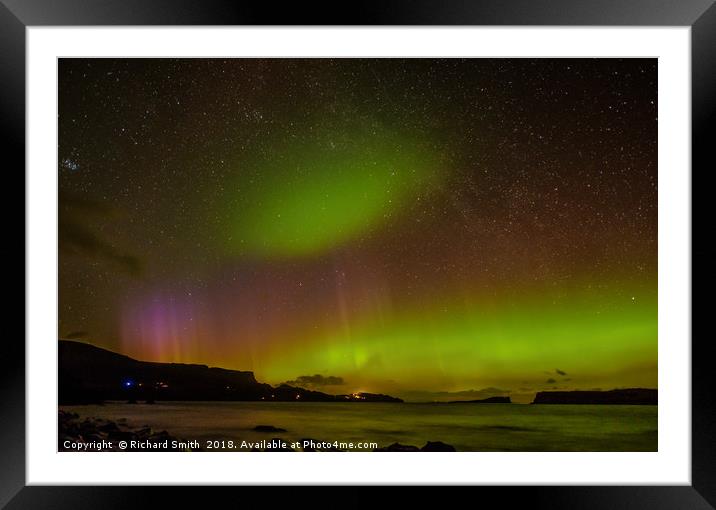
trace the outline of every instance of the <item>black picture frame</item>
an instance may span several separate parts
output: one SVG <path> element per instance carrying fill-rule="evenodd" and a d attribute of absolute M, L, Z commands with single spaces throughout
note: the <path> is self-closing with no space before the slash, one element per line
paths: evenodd
<path fill-rule="evenodd" d="M 715 119 L 716 101 L 716 0 L 394 0 L 355 1 L 348 3 L 323 0 L 282 4 L 270 1 L 192 0 L 0 0 L 0 67 L 2 75 L 0 98 L 0 122 L 5 155 L 17 165 L 4 168 L 17 171 L 25 165 L 25 29 L 32 26 L 133 25 L 431 25 L 674 26 L 691 27 L 692 115 L 692 194 L 709 192 L 704 179 L 716 166 L 711 145 L 716 141 Z M 712 391 L 714 380 L 708 335 L 697 335 L 694 328 L 691 340 L 692 358 L 692 484 L 688 486 L 628 486 L 479 488 L 482 493 L 494 493 L 501 505 L 518 503 L 555 508 L 715 508 L 716 502 L 716 407 Z M 157 490 L 144 487 L 51 487 L 25 486 L 25 348 L 20 334 L 5 337 L 0 392 L 3 409 L 0 430 L 0 508 L 131 508 L 135 506 L 167 506 L 167 498 Z M 699 242 L 692 238 L 692 271 L 715 255 L 707 241 Z M 186 504 L 207 501 L 206 491 L 190 491 L 176 487 L 172 491 Z M 711 219 L 703 202 L 692 199 L 692 228 Z M 692 290 L 713 288 L 713 271 L 704 271 Z M 697 324 L 693 312 L 709 305 L 692 299 L 692 327 Z M 211 488 L 213 499 L 231 489 Z"/>

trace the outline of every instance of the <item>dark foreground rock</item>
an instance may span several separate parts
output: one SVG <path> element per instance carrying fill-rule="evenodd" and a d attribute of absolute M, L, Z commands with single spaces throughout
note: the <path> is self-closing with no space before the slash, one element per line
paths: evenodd
<path fill-rule="evenodd" d="M 457 450 L 452 446 L 448 444 L 439 441 L 433 442 L 429 441 L 419 450 L 426 452 L 454 452 Z"/>
<path fill-rule="evenodd" d="M 372 451 L 377 452 L 416 452 L 420 451 L 425 452 L 455 452 L 456 450 L 453 446 L 439 441 L 431 442 L 433 441 L 428 441 L 422 448 L 412 445 L 404 445 L 396 442 L 386 447 L 377 448 Z"/>
<path fill-rule="evenodd" d="M 115 451 L 203 451 L 199 442 L 195 440 L 184 440 L 173 436 L 165 430 L 156 431 L 147 426 L 130 426 L 124 418 L 113 421 L 100 418 L 82 418 L 76 413 L 59 410 L 58 419 L 58 451 L 88 451 L 92 452 Z M 245 451 L 248 446 L 249 451 L 262 452 L 300 451 L 307 452 L 342 452 L 349 451 L 341 444 L 307 438 L 302 439 L 298 442 L 277 437 L 267 440 L 254 441 L 241 448 Z M 456 451 L 453 446 L 439 441 L 428 441 L 422 448 L 412 445 L 404 445 L 397 442 L 382 448 L 377 448 L 372 451 L 393 452 L 415 452 L 419 451 L 448 452 Z M 258 425 L 253 430 L 265 432 L 285 432 L 285 430 L 271 425 Z M 228 451 L 223 448 L 212 447 L 206 451 Z M 237 446 L 247 441 L 230 440 Z M 235 451 L 234 445 L 228 448 Z"/>
<path fill-rule="evenodd" d="M 198 441 L 188 441 L 171 436 L 166 430 L 156 431 L 147 426 L 139 427 L 131 427 L 126 424 L 126 420 L 119 420 L 115 422 L 99 418 L 82 418 L 77 414 L 60 410 L 58 416 L 58 451 L 88 451 L 92 452 L 103 451 L 197 451 L 201 449 Z"/>
<path fill-rule="evenodd" d="M 373 451 L 378 452 L 382 451 L 383 452 L 408 452 L 421 451 L 417 446 L 409 445 L 404 445 L 396 442 L 386 447 L 373 449 Z"/>
<path fill-rule="evenodd" d="M 253 428 L 254 431 L 263 432 L 286 432 L 286 429 L 281 428 L 270 425 L 258 425 Z"/>

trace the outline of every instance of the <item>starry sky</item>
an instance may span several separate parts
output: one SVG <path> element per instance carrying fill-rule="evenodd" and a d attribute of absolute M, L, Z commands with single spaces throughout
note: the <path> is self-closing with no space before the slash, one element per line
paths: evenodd
<path fill-rule="evenodd" d="M 419 400 L 509 394 L 518 402 L 541 390 L 657 386 L 657 63 L 655 59 L 60 59 L 59 64 L 59 337 L 84 341 L 143 360 L 198 363 L 256 372 L 257 380 L 274 384 L 289 381 L 330 393 L 381 392 Z"/>

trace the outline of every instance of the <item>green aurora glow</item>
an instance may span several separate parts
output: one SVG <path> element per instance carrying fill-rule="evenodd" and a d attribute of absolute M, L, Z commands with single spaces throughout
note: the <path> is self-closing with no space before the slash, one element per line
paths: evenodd
<path fill-rule="evenodd" d="M 254 372 L 259 381 L 277 384 L 315 373 L 344 379 L 345 385 L 313 388 L 334 393 L 364 390 L 399 395 L 414 389 L 432 392 L 490 388 L 508 390 L 515 400 L 541 390 L 657 386 L 657 140 L 656 61 L 646 59 L 202 59 L 146 61 L 142 59 L 62 59 L 60 65 L 60 191 L 74 215 L 66 246 L 60 257 L 60 332 L 143 360 L 196 363 Z"/>
<path fill-rule="evenodd" d="M 298 142 L 289 143 L 275 142 L 270 153 L 239 163 L 235 184 L 228 188 L 226 196 L 229 223 L 220 225 L 225 236 L 228 231 L 228 245 L 235 253 L 272 257 L 284 257 L 317 255 L 379 227 L 394 211 L 399 210 L 419 193 L 427 189 L 441 174 L 437 159 L 408 137 L 373 123 L 371 129 L 364 128 L 344 129 L 340 137 L 318 132 Z"/>
<path fill-rule="evenodd" d="M 599 385 L 605 373 L 620 380 L 622 384 L 656 386 L 657 296 L 642 288 L 638 298 L 619 291 L 577 291 L 561 297 L 544 292 L 526 299 L 515 296 L 502 296 L 498 301 L 474 300 L 458 302 L 442 301 L 429 307 L 380 316 L 370 315 L 338 330 L 288 341 L 270 353 L 271 363 L 262 374 L 268 381 L 288 380 L 296 372 L 342 373 L 365 390 L 419 388 L 446 388 L 454 390 L 465 388 L 521 384 L 543 389 L 565 384 L 564 378 L 546 385 L 545 367 L 569 367 L 570 374 L 579 374 L 581 384 Z M 639 364 L 650 366 L 649 370 L 630 373 Z"/>

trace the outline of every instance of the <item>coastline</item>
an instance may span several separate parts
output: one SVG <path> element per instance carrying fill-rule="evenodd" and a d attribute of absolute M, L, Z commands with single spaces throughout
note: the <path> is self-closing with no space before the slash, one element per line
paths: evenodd
<path fill-rule="evenodd" d="M 148 451 L 177 452 L 212 451 L 291 452 L 342 452 L 351 451 L 352 443 L 347 442 L 343 448 L 343 442 L 334 443 L 307 438 L 296 441 L 289 441 L 279 437 L 254 441 L 213 440 L 204 444 L 196 439 L 181 439 L 173 436 L 165 430 L 157 432 L 147 425 L 139 427 L 130 425 L 122 418 L 116 421 L 95 417 L 81 417 L 79 414 L 59 409 L 58 414 L 58 452 L 103 452 Z M 373 452 L 400 452 L 425 451 L 456 452 L 454 447 L 440 441 L 427 441 L 423 447 L 402 444 L 397 442 L 383 446 L 370 444 Z M 268 432 L 281 432 L 286 430 L 267 425 L 259 425 L 253 429 Z"/>
<path fill-rule="evenodd" d="M 419 451 L 430 443 L 442 443 L 461 451 L 655 451 L 657 447 L 658 406 L 590 405 L 526 405 L 514 404 L 447 405 L 440 403 L 371 403 L 367 404 L 292 402 L 159 402 L 153 405 L 116 403 L 101 405 L 61 406 L 61 411 L 76 414 L 74 430 L 61 429 L 65 436 L 83 441 L 109 439 L 109 429 L 96 433 L 96 427 L 119 429 L 112 434 L 113 441 L 122 436 L 141 441 L 159 433 L 155 441 L 176 440 L 191 451 Z M 80 434 L 77 425 L 87 420 L 96 421 L 95 427 L 86 426 L 85 434 Z M 278 449 L 262 441 L 284 441 L 289 447 Z M 304 448 L 303 440 L 313 441 L 320 444 Z M 139 445 L 137 450 L 150 450 Z"/>

